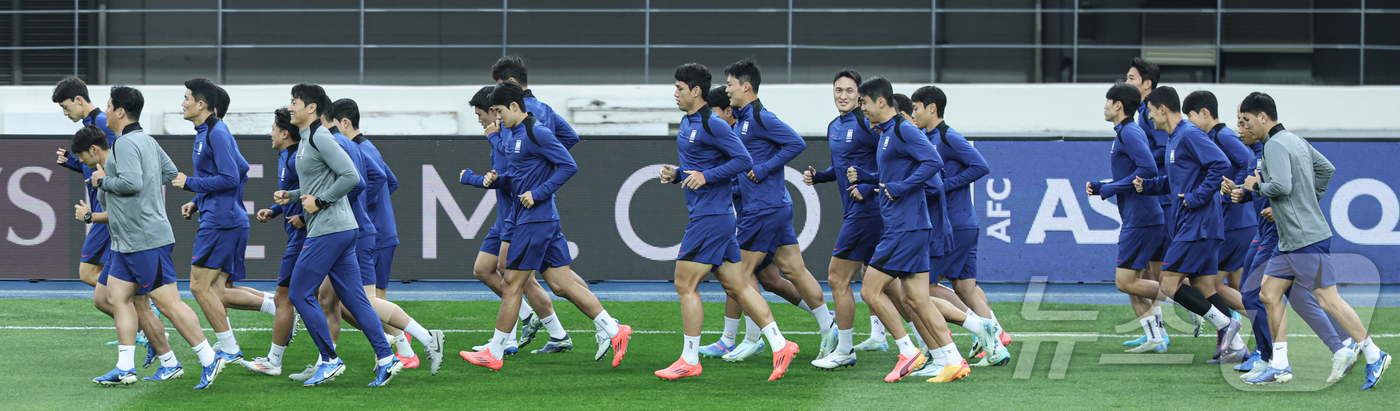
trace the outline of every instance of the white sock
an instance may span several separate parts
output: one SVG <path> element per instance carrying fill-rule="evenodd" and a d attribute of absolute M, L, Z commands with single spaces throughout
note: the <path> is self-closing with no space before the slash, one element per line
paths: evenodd
<path fill-rule="evenodd" d="M 413 349 L 411 344 L 405 336 L 413 334 L 404 333 L 397 336 L 391 336 L 390 341 L 394 342 L 398 355 L 407 358 L 412 358 L 417 356 Z M 426 341 L 421 339 L 418 341 Z"/>
<path fill-rule="evenodd" d="M 1157 333 L 1157 327 L 1155 323 L 1155 319 L 1150 316 L 1139 319 L 1144 331 L 1144 332 L 1147 337 L 1148 341 L 1157 342 L 1162 342 L 1162 338 L 1160 334 Z"/>
<path fill-rule="evenodd" d="M 228 332 L 216 333 L 216 337 L 221 345 L 221 351 L 230 354 L 235 354 L 239 352 L 239 348 L 231 327 Z"/>
<path fill-rule="evenodd" d="M 426 349 L 433 339 L 433 338 L 428 330 L 420 325 L 416 320 L 410 318 L 409 322 L 403 331 L 419 341 Z"/>
<path fill-rule="evenodd" d="M 172 350 L 158 356 L 162 367 L 172 368 L 180 365 L 176 357 L 173 353 L 173 350 Z"/>
<path fill-rule="evenodd" d="M 698 351 L 699 347 L 700 336 L 694 336 L 684 335 L 683 337 L 684 343 L 681 358 L 682 360 L 691 365 L 696 365 L 699 361 Z"/>
<path fill-rule="evenodd" d="M 965 314 L 969 316 L 970 317 L 976 316 L 980 317 L 970 308 L 965 311 Z"/>
<path fill-rule="evenodd" d="M 945 359 L 945 364 L 951 366 L 960 366 L 962 363 L 962 359 L 954 343 L 950 343 L 938 349 L 943 352 Z"/>
<path fill-rule="evenodd" d="M 909 330 L 908 335 L 912 336 L 913 341 L 915 341 L 919 347 L 926 347 L 921 335 L 919 335 L 918 328 L 916 327 L 914 322 L 910 321 L 908 324 Z"/>
<path fill-rule="evenodd" d="M 750 342 L 759 342 L 763 335 L 761 330 L 753 320 L 752 317 L 745 316 L 746 328 L 745 341 Z"/>
<path fill-rule="evenodd" d="M 1165 332 L 1163 318 L 1163 311 L 1160 305 L 1154 305 L 1152 308 L 1152 313 L 1159 331 L 1159 333 L 1164 339 L 1166 335 Z"/>
<path fill-rule="evenodd" d="M 122 370 L 134 370 L 134 359 L 135 345 L 118 345 L 118 360 L 115 367 Z"/>
<path fill-rule="evenodd" d="M 519 310 L 518 318 L 523 321 L 533 312 L 533 308 L 528 304 L 528 302 L 522 299 Z"/>
<path fill-rule="evenodd" d="M 813 311 L 806 302 L 805 300 L 800 300 L 799 304 L 798 302 L 798 307 L 806 311 L 811 312 Z"/>
<path fill-rule="evenodd" d="M 265 297 L 264 297 L 260 308 L 260 312 L 270 315 L 276 315 L 276 304 L 274 298 L 265 293 Z"/>
<path fill-rule="evenodd" d="M 524 322 L 518 322 L 514 325 L 512 325 L 510 332 L 510 340 L 514 341 L 518 340 L 518 336 L 522 327 L 524 326 Z"/>
<path fill-rule="evenodd" d="M 848 329 L 842 330 L 838 328 L 838 343 L 835 352 L 842 354 L 847 354 L 853 352 L 853 329 Z"/>
<path fill-rule="evenodd" d="M 773 352 L 783 349 L 787 343 L 777 326 L 776 321 L 772 321 L 769 325 L 762 328 L 762 333 L 767 339 Z"/>
<path fill-rule="evenodd" d="M 275 365 L 280 366 L 282 362 L 283 357 L 286 347 L 284 346 L 280 346 L 274 343 L 271 346 L 268 356 L 269 362 Z"/>
<path fill-rule="evenodd" d="M 968 315 L 961 326 L 970 331 L 975 335 L 981 332 L 985 326 L 979 317 L 975 315 Z"/>
<path fill-rule="evenodd" d="M 215 359 L 215 354 L 207 340 L 206 340 L 192 347 L 196 354 L 202 367 L 206 367 L 213 363 Z"/>
<path fill-rule="evenodd" d="M 991 315 L 991 319 L 999 325 L 999 321 L 996 316 L 995 312 L 989 308 L 989 312 Z"/>
<path fill-rule="evenodd" d="M 1241 337 L 1240 333 L 1236 333 L 1233 339 L 1229 342 L 1228 347 L 1231 350 L 1241 350 L 1245 348 L 1245 344 L 1242 337 Z"/>
<path fill-rule="evenodd" d="M 269 292 L 263 292 L 264 299 L 265 298 L 270 299 L 275 298 L 275 293 Z"/>
<path fill-rule="evenodd" d="M 914 356 L 919 354 L 919 349 L 915 347 L 908 334 L 907 336 L 895 340 L 895 343 L 901 355 L 912 358 Z"/>
<path fill-rule="evenodd" d="M 946 352 L 941 349 L 928 350 L 928 352 L 931 358 L 929 363 L 925 366 L 939 367 L 940 368 L 948 365 L 951 360 L 946 358 Z"/>
<path fill-rule="evenodd" d="M 1372 364 L 1381 359 L 1381 351 L 1372 340 L 1372 339 L 1368 334 L 1368 338 L 1360 344 L 1362 351 L 1366 358 L 1367 364 Z"/>
<path fill-rule="evenodd" d="M 1354 340 L 1350 337 L 1348 337 L 1342 342 L 1342 346 L 1345 348 L 1350 348 L 1351 345 L 1354 344 Z"/>
<path fill-rule="evenodd" d="M 510 334 L 506 332 L 498 330 L 494 330 L 494 334 L 488 345 L 488 351 L 495 359 L 499 360 L 503 358 L 505 347 L 510 338 Z"/>
<path fill-rule="evenodd" d="M 871 330 L 871 338 L 878 339 L 882 340 L 886 338 L 886 330 L 883 324 L 877 316 L 871 314 L 870 318 Z"/>
<path fill-rule="evenodd" d="M 1228 315 L 1221 312 L 1216 308 L 1213 305 L 1208 312 L 1203 317 L 1213 325 L 1218 330 L 1222 330 L 1228 327 L 1231 322 L 1231 317 Z"/>
<path fill-rule="evenodd" d="M 545 326 L 550 337 L 554 339 L 562 339 L 567 337 L 567 333 L 560 323 L 557 317 L 557 314 L 552 314 L 548 317 L 540 319 Z"/>
<path fill-rule="evenodd" d="M 393 361 L 395 357 L 392 354 L 390 355 L 376 360 L 376 367 L 386 365 Z"/>
<path fill-rule="evenodd" d="M 737 330 L 739 325 L 742 321 L 736 318 L 732 318 L 724 317 L 724 329 L 720 341 L 722 345 L 731 347 L 735 345 L 737 334 Z"/>
<path fill-rule="evenodd" d="M 819 325 L 819 331 L 824 334 L 828 332 L 833 324 L 833 317 L 827 307 L 827 303 L 822 305 L 811 311 Z"/>
<path fill-rule="evenodd" d="M 1288 342 L 1273 342 L 1273 354 L 1272 356 L 1271 367 L 1278 370 L 1283 370 L 1289 367 L 1289 363 L 1287 353 Z"/>
<path fill-rule="evenodd" d="M 619 331 L 619 325 L 604 308 L 593 320 L 596 327 L 603 332 L 604 335 L 610 338 L 616 335 Z"/>

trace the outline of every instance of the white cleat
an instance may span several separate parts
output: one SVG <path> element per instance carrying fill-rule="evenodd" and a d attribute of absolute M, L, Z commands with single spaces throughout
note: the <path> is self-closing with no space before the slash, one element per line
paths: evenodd
<path fill-rule="evenodd" d="M 757 341 L 743 341 L 730 352 L 720 357 L 727 362 L 741 362 L 752 356 L 762 353 L 765 347 L 765 344 L 761 339 Z"/>
<path fill-rule="evenodd" d="M 857 363 L 856 353 L 853 349 L 849 353 L 843 354 L 834 351 L 826 356 L 815 360 L 810 363 L 815 367 L 826 370 L 833 370 L 842 367 L 848 367 L 853 366 Z"/>
<path fill-rule="evenodd" d="M 430 364 L 430 375 L 437 375 L 443 360 L 443 351 L 445 336 L 441 330 L 431 330 L 430 333 L 432 340 L 426 344 L 426 351 Z"/>
<path fill-rule="evenodd" d="M 1241 381 L 1247 381 L 1254 378 L 1268 370 L 1270 367 L 1270 363 L 1266 361 L 1260 360 L 1255 363 L 1252 369 L 1248 372 L 1240 376 Z"/>
<path fill-rule="evenodd" d="M 1152 341 L 1150 340 L 1137 347 L 1123 351 L 1126 353 L 1163 353 L 1167 352 L 1167 347 L 1163 341 Z"/>
<path fill-rule="evenodd" d="M 243 367 L 251 371 L 262 374 L 272 376 L 278 376 L 281 372 L 281 366 L 273 363 L 266 357 L 259 357 L 250 361 L 248 360 L 243 360 L 239 362 Z"/>
<path fill-rule="evenodd" d="M 1334 383 L 1342 379 L 1357 361 L 1357 353 L 1349 347 L 1344 347 L 1333 354 L 1331 373 L 1326 381 L 1328 383 Z"/>
<path fill-rule="evenodd" d="M 307 366 L 306 369 L 302 372 L 289 375 L 289 378 L 294 381 L 303 382 L 307 381 L 314 375 L 317 370 L 317 365 L 313 363 Z"/>
<path fill-rule="evenodd" d="M 885 338 L 878 338 L 871 336 L 853 348 L 858 351 L 887 351 L 889 348 L 889 344 Z"/>

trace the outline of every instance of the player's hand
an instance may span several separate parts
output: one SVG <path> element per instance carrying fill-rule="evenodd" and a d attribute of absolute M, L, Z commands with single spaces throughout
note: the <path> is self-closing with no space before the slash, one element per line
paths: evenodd
<path fill-rule="evenodd" d="M 1267 220 L 1271 222 L 1275 221 L 1273 212 L 1272 207 L 1267 207 L 1261 211 L 1260 215 L 1267 219 Z"/>
<path fill-rule="evenodd" d="M 1143 184 L 1144 180 L 1139 176 L 1135 176 L 1135 178 L 1133 182 L 1136 192 L 1141 193 L 1143 190 Z"/>
<path fill-rule="evenodd" d="M 458 181 L 461 182 L 464 177 L 466 170 L 464 169 L 459 172 L 459 177 Z"/>
<path fill-rule="evenodd" d="M 759 181 L 756 177 L 755 173 L 752 170 L 746 174 L 751 181 L 755 182 L 759 182 Z"/>
<path fill-rule="evenodd" d="M 1236 203 L 1243 203 L 1243 194 L 1244 190 L 1240 188 L 1235 188 L 1231 190 L 1230 196 L 1231 202 Z"/>
<path fill-rule="evenodd" d="M 259 222 L 264 223 L 268 222 L 272 217 L 273 211 L 269 209 L 262 209 L 257 212 L 256 217 Z"/>
<path fill-rule="evenodd" d="M 1090 195 L 1094 195 L 1095 194 L 1092 187 L 1092 182 L 1086 182 L 1086 193 Z"/>
<path fill-rule="evenodd" d="M 179 172 L 175 178 L 171 182 L 172 186 L 183 189 L 186 187 L 186 183 L 187 177 L 183 172 Z"/>
<path fill-rule="evenodd" d="M 885 183 L 880 183 L 879 185 L 881 189 L 884 193 L 890 200 L 894 200 L 893 198 L 885 187 Z"/>
<path fill-rule="evenodd" d="M 1260 174 L 1259 170 L 1256 169 L 1254 174 L 1247 177 L 1244 183 L 1244 190 L 1254 191 L 1255 184 L 1262 182 L 1262 177 Z"/>
<path fill-rule="evenodd" d="M 484 129 L 484 135 L 488 136 L 492 134 L 500 132 L 501 128 L 500 119 L 487 125 Z"/>
<path fill-rule="evenodd" d="M 848 183 L 855 184 L 858 179 L 858 174 L 857 169 L 853 166 L 847 168 Z"/>
<path fill-rule="evenodd" d="M 196 211 L 196 204 L 193 202 L 189 202 L 181 206 L 181 212 L 184 219 L 189 220 L 194 212 Z"/>
<path fill-rule="evenodd" d="M 296 215 L 292 216 L 287 216 L 286 220 L 293 225 L 296 229 L 304 229 L 306 227 L 301 215 Z"/>
<path fill-rule="evenodd" d="M 1233 181 L 1228 178 L 1229 177 L 1222 176 L 1221 189 L 1221 194 L 1229 195 L 1231 191 L 1237 188 Z"/>
<path fill-rule="evenodd" d="M 492 170 L 483 176 L 483 184 L 482 182 L 483 187 L 489 188 L 493 182 L 497 180 L 499 176 L 495 170 Z"/>
<path fill-rule="evenodd" d="M 706 184 L 706 179 L 702 172 L 691 170 L 686 170 L 685 172 L 688 176 L 683 182 L 684 187 L 691 190 L 697 190 L 701 187 Z"/>
<path fill-rule="evenodd" d="M 814 175 L 816 171 L 813 167 L 809 166 L 808 170 L 803 173 L 803 179 L 805 184 L 809 186 L 814 185 Z"/>
<path fill-rule="evenodd" d="M 86 200 L 82 200 L 80 199 L 79 203 L 74 206 L 75 212 L 75 219 L 79 221 L 84 221 L 87 214 L 90 210 L 89 206 L 86 202 Z"/>
<path fill-rule="evenodd" d="M 284 190 L 279 190 L 274 192 L 273 201 L 280 205 L 289 205 L 290 203 L 289 192 Z"/>
<path fill-rule="evenodd" d="M 532 192 L 528 191 L 523 194 L 517 196 L 524 207 L 528 209 L 533 207 L 535 200 L 534 200 Z"/>
<path fill-rule="evenodd" d="M 658 171 L 660 182 L 664 184 L 670 184 L 676 180 L 677 175 L 675 167 L 670 165 L 663 165 L 663 167 Z"/>
<path fill-rule="evenodd" d="M 104 167 L 100 162 L 97 166 L 97 170 L 90 175 L 89 182 L 92 187 L 96 188 L 100 187 L 101 183 L 100 180 L 106 176 Z"/>
<path fill-rule="evenodd" d="M 67 161 L 66 155 L 68 150 L 61 148 L 56 151 L 57 157 L 57 164 L 65 164 Z"/>
<path fill-rule="evenodd" d="M 1184 194 L 1179 194 L 1179 198 L 1183 199 L 1182 200 L 1183 207 L 1190 209 L 1189 205 L 1187 205 Z"/>
<path fill-rule="evenodd" d="M 850 185 L 848 188 L 849 196 L 857 201 L 863 201 L 864 199 L 860 193 L 857 185 Z"/>
<path fill-rule="evenodd" d="M 300 198 L 302 202 L 303 207 L 307 213 L 312 214 L 317 213 L 320 209 L 316 203 L 317 198 L 311 195 L 301 195 Z"/>

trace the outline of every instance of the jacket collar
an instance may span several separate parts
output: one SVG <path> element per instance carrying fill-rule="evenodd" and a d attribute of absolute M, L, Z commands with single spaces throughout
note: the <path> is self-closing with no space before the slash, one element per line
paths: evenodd
<path fill-rule="evenodd" d="M 134 132 L 142 130 L 142 127 L 136 122 L 129 124 L 123 128 L 121 135 L 125 135 Z"/>
<path fill-rule="evenodd" d="M 1271 128 L 1268 134 L 1270 138 L 1271 137 L 1280 132 L 1285 130 L 1285 127 L 1280 123 Z"/>

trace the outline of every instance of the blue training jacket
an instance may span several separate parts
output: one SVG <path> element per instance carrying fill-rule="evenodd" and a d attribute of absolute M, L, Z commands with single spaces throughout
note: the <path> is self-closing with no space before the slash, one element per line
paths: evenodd
<path fill-rule="evenodd" d="M 296 153 L 300 144 L 293 144 L 279 153 L 278 170 L 278 190 L 290 191 L 300 189 L 299 179 L 296 169 Z M 274 218 L 284 215 L 291 216 L 303 215 L 301 201 L 292 201 L 286 205 L 274 204 L 269 208 L 272 212 Z M 288 235 L 288 246 L 302 245 L 306 238 L 307 232 L 304 228 L 298 229 L 283 217 L 284 228 Z"/>
<path fill-rule="evenodd" d="M 884 185 L 875 195 L 879 198 L 881 214 L 887 233 L 932 229 L 924 187 L 942 170 L 942 159 L 924 133 L 901 116 L 897 114 L 889 120 L 876 126 L 881 130 L 879 148 L 877 153 L 878 173 L 857 168 L 857 183 L 876 183 Z"/>
<path fill-rule="evenodd" d="M 1112 144 L 1110 151 L 1112 182 L 1106 183 L 1097 181 L 1091 182 L 1092 190 L 1104 199 L 1116 198 L 1122 228 L 1135 228 L 1156 226 L 1164 224 L 1162 208 L 1157 197 L 1137 193 L 1133 182 L 1137 176 L 1146 179 L 1157 177 L 1159 173 L 1147 142 L 1147 138 L 1140 127 L 1131 124 L 1131 120 L 1126 119 L 1121 123 L 1114 126 L 1116 137 Z"/>
<path fill-rule="evenodd" d="M 364 160 L 375 165 L 383 173 L 384 181 L 378 184 L 372 184 L 365 192 L 367 211 L 376 228 L 376 247 L 386 247 L 400 244 L 392 201 L 391 194 L 397 190 L 398 184 L 396 177 L 383 158 L 380 152 L 375 145 L 361 134 L 351 140 L 358 144 Z"/>
<path fill-rule="evenodd" d="M 1143 194 L 1169 195 L 1173 200 L 1169 219 L 1172 223 L 1169 227 L 1173 241 L 1187 242 L 1208 239 L 1223 239 L 1223 216 L 1220 203 L 1216 198 L 1228 161 L 1223 152 L 1202 130 L 1186 120 L 1182 120 L 1171 135 L 1167 150 L 1168 164 L 1165 175 L 1143 180 Z"/>
<path fill-rule="evenodd" d="M 559 216 L 554 199 L 556 193 L 578 170 L 576 163 L 562 143 L 556 138 L 551 130 L 538 123 L 531 114 L 518 124 L 499 133 L 494 133 L 489 138 L 493 144 L 500 144 L 508 157 L 508 170 L 504 177 L 514 196 L 508 200 L 516 202 L 514 223 L 519 224 L 559 221 Z M 518 204 L 518 196 L 530 191 L 534 204 L 530 209 Z"/>
<path fill-rule="evenodd" d="M 732 180 L 738 176 L 751 168 L 751 159 L 745 147 L 733 133 L 728 123 L 713 114 L 709 106 L 704 106 L 695 113 L 683 117 L 676 140 L 678 149 L 679 165 L 676 171 L 678 177 L 671 183 L 676 184 L 690 177 L 684 171 L 700 171 L 707 183 L 697 190 L 684 190 L 690 218 L 712 215 L 734 214 Z"/>
<path fill-rule="evenodd" d="M 813 183 L 837 182 L 838 194 L 842 201 L 843 209 L 843 218 L 848 220 L 880 216 L 878 201 L 871 201 L 876 184 L 857 184 L 857 189 L 864 200 L 857 200 L 851 197 L 848 190 L 851 185 L 846 177 L 846 170 L 852 166 L 873 172 L 878 171 L 876 155 L 879 138 L 879 131 L 873 129 L 861 109 L 857 108 L 837 117 L 828 126 L 828 138 L 831 154 L 832 166 L 815 173 L 813 177 Z"/>
<path fill-rule="evenodd" d="M 224 229 L 249 227 L 248 214 L 243 202 L 243 188 L 248 180 L 249 164 L 243 156 L 226 124 L 220 121 L 216 116 L 210 115 L 205 122 L 197 126 L 192 156 L 194 172 L 187 176 L 185 189 L 197 193 L 193 200 L 199 213 L 200 228 Z"/>
<path fill-rule="evenodd" d="M 736 117 L 735 132 L 746 147 L 752 161 L 752 171 L 757 181 L 749 179 L 746 172 L 740 175 L 740 186 L 743 191 L 743 209 L 748 212 L 780 207 L 792 207 L 792 201 L 785 185 L 785 165 L 806 149 L 806 144 L 798 134 L 789 126 L 763 107 L 761 101 L 757 100 L 733 112 Z"/>

